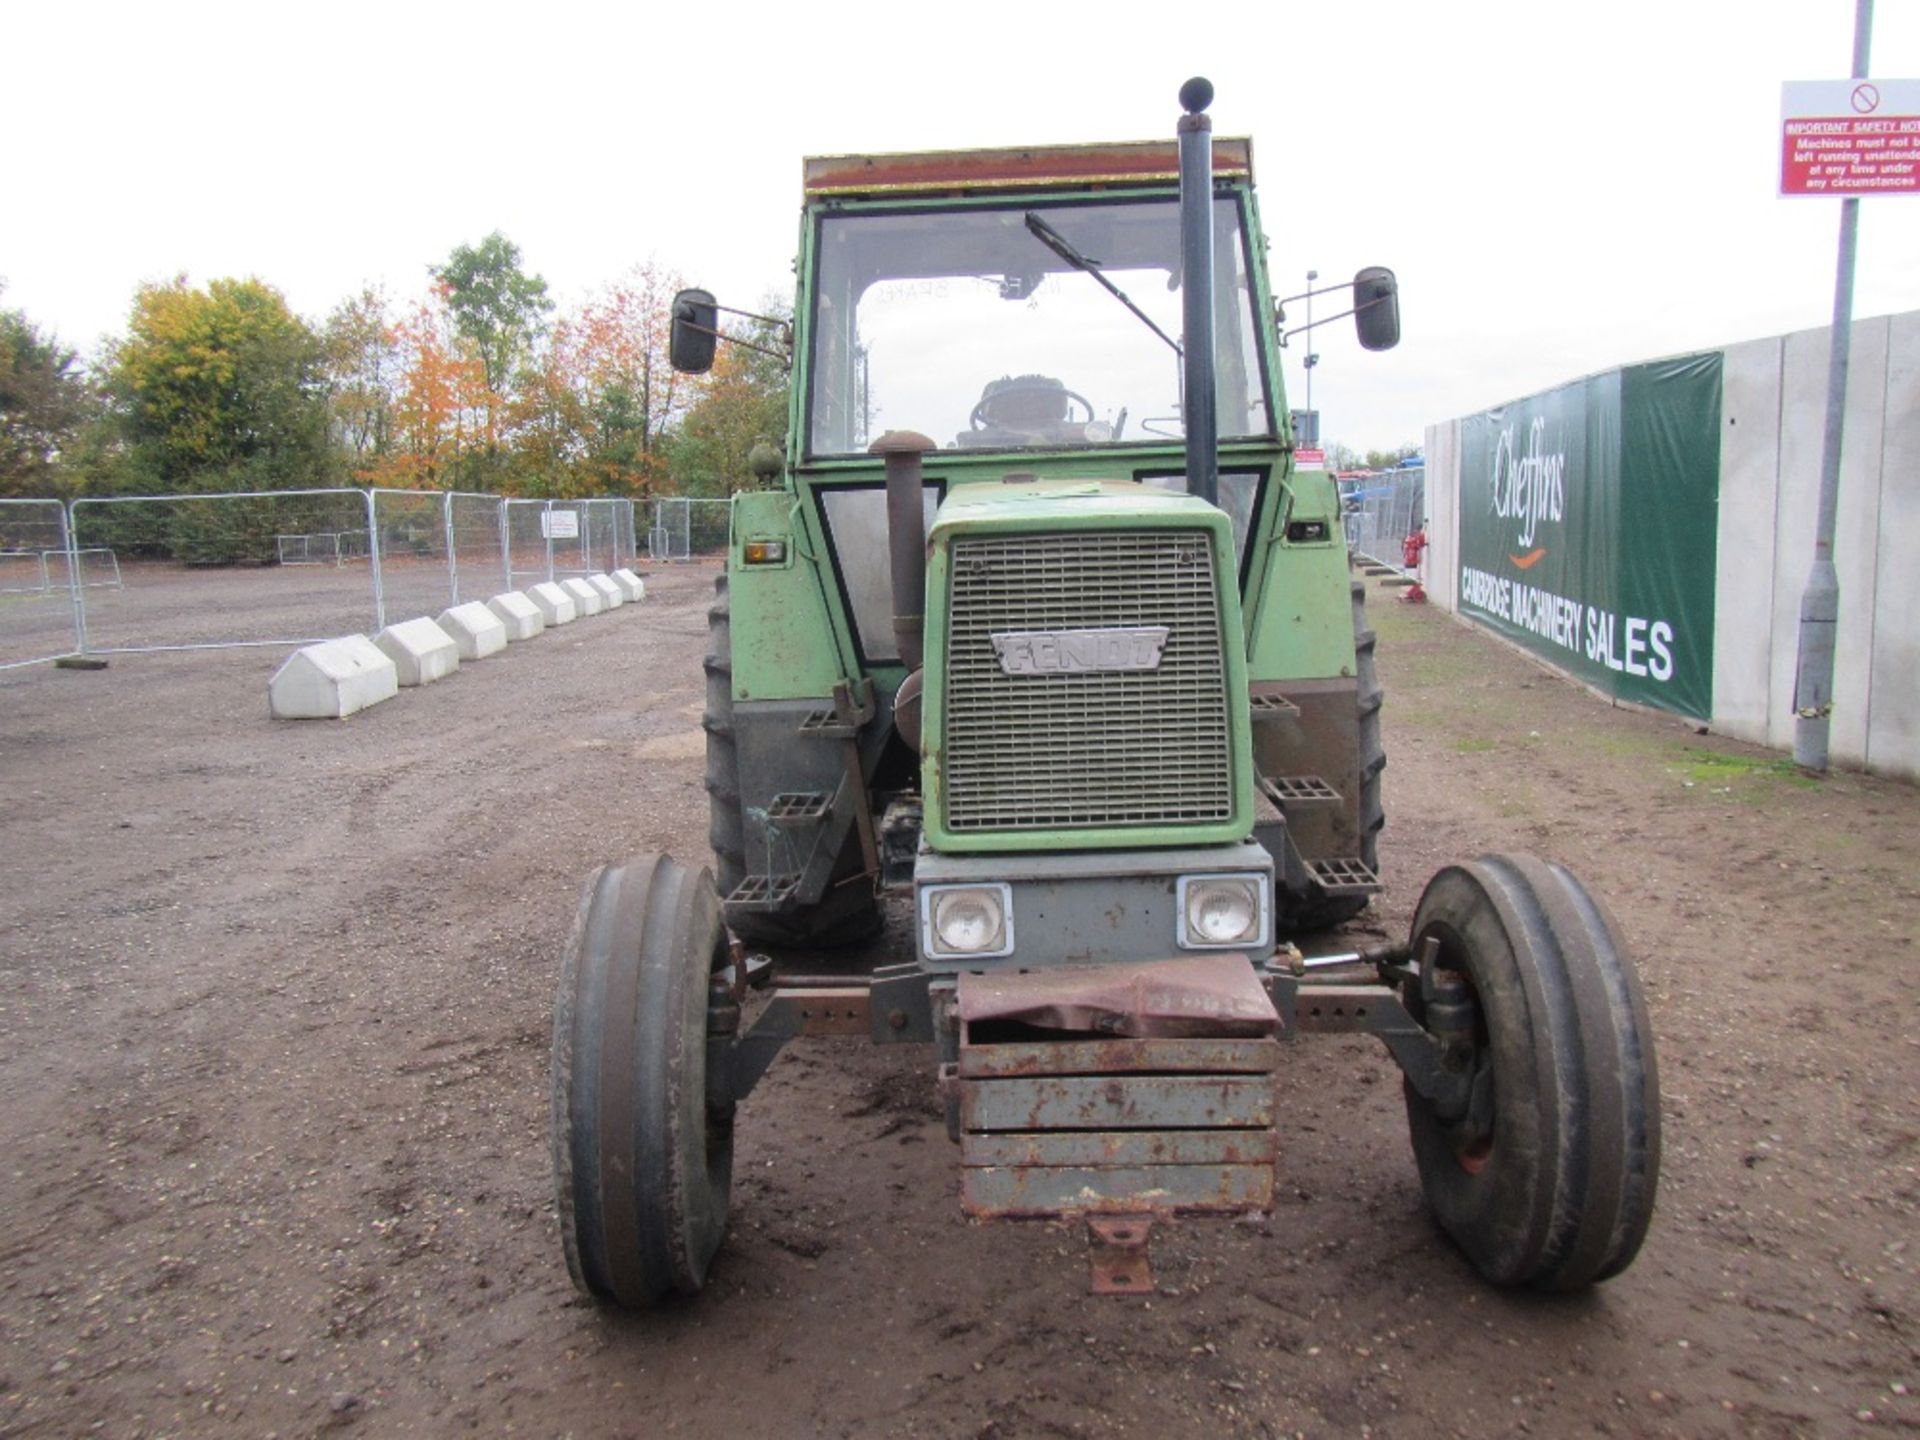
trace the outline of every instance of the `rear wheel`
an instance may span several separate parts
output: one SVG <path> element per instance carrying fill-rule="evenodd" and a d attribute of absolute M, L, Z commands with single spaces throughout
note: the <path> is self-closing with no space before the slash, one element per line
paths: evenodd
<path fill-rule="evenodd" d="M 1647 1233 L 1657 1186 L 1660 1152 L 1658 1087 L 1651 1030 L 1635 969 L 1609 916 L 1569 871 L 1532 857 L 1490 856 L 1441 871 L 1429 884 L 1413 921 L 1414 954 L 1434 939 L 1441 974 L 1462 977 L 1475 1014 L 1470 1060 L 1475 1093 L 1463 1116 L 1443 1116 L 1408 1085 L 1406 1099 L 1413 1148 L 1426 1197 L 1439 1223 L 1484 1277 L 1495 1283 L 1565 1292 L 1609 1278 L 1629 1266 Z"/>
<path fill-rule="evenodd" d="M 552 1152 L 564 1252 L 575 1286 L 597 1301 L 643 1307 L 673 1292 L 698 1292 L 725 1230 L 730 1194 L 734 1106 L 730 1095 L 710 1096 L 707 1080 L 709 980 L 726 958 L 726 937 L 711 879 L 664 856 L 646 855 L 622 865 L 602 867 L 590 878 L 564 958 L 556 1000 L 551 1070 Z"/>
<path fill-rule="evenodd" d="M 715 578 L 716 600 L 709 610 L 709 650 L 705 660 L 706 694 L 703 725 L 706 735 L 706 782 L 710 807 L 710 845 L 715 857 L 720 895 L 730 895 L 747 875 L 745 829 L 732 696 L 732 660 L 728 582 L 724 574 Z M 857 836 L 850 832 L 839 854 L 825 894 L 816 905 L 784 914 L 745 914 L 732 916 L 727 924 L 744 942 L 795 948 L 832 948 L 864 941 L 879 930 L 884 919 L 870 884 L 865 882 Z"/>

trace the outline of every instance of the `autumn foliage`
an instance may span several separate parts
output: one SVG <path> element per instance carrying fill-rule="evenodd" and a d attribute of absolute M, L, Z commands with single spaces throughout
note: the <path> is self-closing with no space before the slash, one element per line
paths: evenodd
<path fill-rule="evenodd" d="M 555 306 L 543 279 L 524 270 L 518 248 L 498 232 L 431 267 L 423 293 L 400 301 L 372 288 L 342 303 L 318 326 L 293 313 L 278 290 L 256 278 L 147 285 L 135 295 L 126 336 L 106 343 L 85 376 L 21 314 L 0 314 L 0 438 L 6 439 L 0 482 L 10 492 L 180 493 L 362 485 L 555 496 L 722 495 L 751 483 L 745 454 L 757 440 L 784 440 L 788 372 L 783 361 L 724 346 L 710 376 L 680 376 L 668 364 L 671 298 L 683 282 L 651 259 L 571 305 Z"/>

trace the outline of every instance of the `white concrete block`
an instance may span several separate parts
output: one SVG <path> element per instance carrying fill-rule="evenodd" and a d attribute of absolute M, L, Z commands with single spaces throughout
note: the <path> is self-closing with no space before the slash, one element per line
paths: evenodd
<path fill-rule="evenodd" d="M 602 573 L 586 577 L 588 583 L 601 595 L 606 608 L 615 609 L 626 603 L 626 595 L 624 589 L 608 575 Z"/>
<path fill-rule="evenodd" d="M 575 601 L 579 614 L 586 616 L 597 615 L 607 608 L 605 600 L 598 590 L 581 577 L 571 577 L 559 583 Z"/>
<path fill-rule="evenodd" d="M 276 719 L 342 718 L 396 695 L 399 680 L 394 662 L 363 636 L 356 635 L 306 646 L 291 655 L 269 682 L 269 712 Z"/>
<path fill-rule="evenodd" d="M 423 685 L 443 678 L 458 668 L 460 657 L 457 643 L 430 618 L 422 617 L 388 626 L 374 637 L 374 642 L 393 662 L 398 673 L 399 684 L 404 687 Z"/>
<path fill-rule="evenodd" d="M 641 600 L 645 593 L 644 581 L 630 569 L 622 568 L 612 572 L 611 577 L 624 591 L 627 600 L 631 602 Z"/>
<path fill-rule="evenodd" d="M 545 625 L 551 626 L 569 624 L 580 615 L 579 606 L 569 592 L 556 582 L 541 582 L 530 587 L 527 594 L 541 612 Z"/>
<path fill-rule="evenodd" d="M 538 606 L 526 595 L 517 591 L 507 591 L 493 597 L 487 602 L 487 608 L 502 624 L 509 642 L 520 641 L 540 634 L 545 627 L 545 620 Z"/>
<path fill-rule="evenodd" d="M 474 601 L 451 607 L 441 613 L 435 623 L 455 641 L 461 661 L 484 659 L 505 649 L 508 642 L 506 626 L 485 603 Z"/>

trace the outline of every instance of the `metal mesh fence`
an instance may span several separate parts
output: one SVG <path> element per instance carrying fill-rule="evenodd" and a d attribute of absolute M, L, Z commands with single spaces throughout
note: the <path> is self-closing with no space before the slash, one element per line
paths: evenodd
<path fill-rule="evenodd" d="M 440 613 L 452 588 L 452 565 L 447 532 L 448 496 L 438 493 L 371 490 L 370 505 L 374 520 L 375 551 L 373 572 L 376 603 L 376 627 Z"/>
<path fill-rule="evenodd" d="M 590 502 L 575 500 L 550 501 L 544 523 L 550 539 L 551 573 L 548 577 L 583 575 L 593 573 L 589 548 L 590 530 Z"/>
<path fill-rule="evenodd" d="M 79 649 L 79 631 L 72 586 L 68 580 L 67 555 L 68 539 L 66 510 L 59 501 L 0 500 L 0 669 L 50 660 Z"/>
<path fill-rule="evenodd" d="M 717 555 L 725 552 L 729 540 L 731 499 L 698 499 L 686 497 L 662 497 L 652 503 L 646 542 L 647 557 L 656 562 L 682 561 L 697 555 Z"/>
<path fill-rule="evenodd" d="M 448 605 L 486 599 L 511 586 L 507 562 L 505 514 L 506 503 L 504 497 L 456 492 L 447 496 L 447 514 L 450 594 Z"/>
<path fill-rule="evenodd" d="M 1412 467 L 1363 478 L 1349 495 L 1345 519 L 1349 546 L 1355 553 L 1375 563 L 1395 569 L 1402 568 L 1402 541 L 1426 523 L 1424 468 Z"/>
<path fill-rule="evenodd" d="M 329 489 L 196 495 L 87 497 L 73 501 L 0 501 L 0 669 L 71 654 L 298 644 L 379 627 L 561 575 L 590 574 L 630 565 L 636 559 L 634 502 L 617 498 L 549 502 L 461 492 Z"/>
<path fill-rule="evenodd" d="M 549 579 L 551 575 L 551 554 L 545 518 L 548 504 L 545 500 L 509 499 L 505 502 L 508 588 L 519 588 Z"/>
<path fill-rule="evenodd" d="M 368 550 L 368 497 L 361 491 L 336 489 L 190 496 L 80 498 L 67 508 L 80 585 L 72 587 L 87 650 L 104 653 L 264 644 L 295 644 L 364 629 L 375 616 Z M 292 543 L 294 550 L 328 554 L 328 564 L 286 565 L 280 559 L 288 537 L 309 537 Z"/>

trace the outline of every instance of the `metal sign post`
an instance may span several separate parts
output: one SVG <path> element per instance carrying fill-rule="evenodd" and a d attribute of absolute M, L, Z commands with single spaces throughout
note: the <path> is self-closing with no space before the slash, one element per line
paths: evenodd
<path fill-rule="evenodd" d="M 1847 82 L 1797 82 L 1783 86 L 1781 194 L 1843 196 L 1834 297 L 1824 438 L 1813 561 L 1800 606 L 1798 661 L 1793 702 L 1796 716 L 1794 760 L 1807 769 L 1823 772 L 1828 766 L 1839 590 L 1833 552 L 1848 373 L 1859 194 L 1920 194 L 1920 82 L 1868 82 L 1867 78 L 1873 0 L 1857 0 L 1851 81 Z"/>

